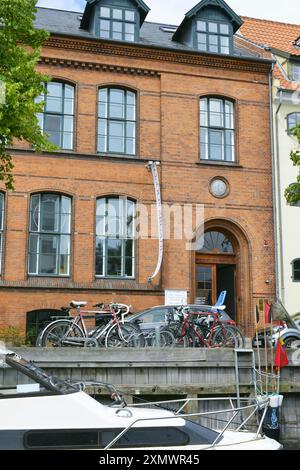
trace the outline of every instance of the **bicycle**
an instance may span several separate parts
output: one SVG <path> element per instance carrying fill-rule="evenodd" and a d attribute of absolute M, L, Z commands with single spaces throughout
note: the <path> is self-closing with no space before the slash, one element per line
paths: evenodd
<path fill-rule="evenodd" d="M 173 333 L 164 325 L 157 328 L 145 331 L 140 328 L 142 321 L 136 320 L 133 324 L 139 329 L 140 335 L 143 335 L 145 344 L 145 347 L 158 348 L 174 347 L 176 343 L 176 339 Z"/>
<path fill-rule="evenodd" d="M 104 346 L 109 347 L 118 347 L 122 346 L 129 347 L 143 347 L 143 340 L 140 336 L 135 326 L 125 322 L 124 317 L 129 313 L 129 306 L 122 304 L 116 304 L 112 303 L 107 306 L 109 310 L 104 310 L 105 304 L 97 304 L 93 306 L 101 309 L 97 311 L 82 311 L 81 308 L 86 306 L 87 302 L 82 302 L 72 301 L 68 309 L 69 313 L 73 308 L 78 313 L 73 317 L 68 318 L 52 317 L 56 319 L 46 326 L 38 336 L 36 346 L 39 347 L 64 347 L 69 346 L 92 347 Z M 100 325 L 88 331 L 85 321 L 87 319 L 94 319 L 100 321 Z"/>
<path fill-rule="evenodd" d="M 244 343 L 244 337 L 238 328 L 231 325 L 225 325 L 220 319 L 220 315 L 215 308 L 208 308 L 204 311 L 194 312 L 192 313 L 188 312 L 188 307 L 181 307 L 176 311 L 179 321 L 175 321 L 170 316 L 168 320 L 169 327 L 176 339 L 176 346 L 181 347 L 204 347 L 208 348 L 225 347 L 230 347 L 234 348 L 243 347 Z M 197 317 L 198 322 L 195 321 L 194 317 Z M 199 317 L 202 318 L 199 322 Z"/>

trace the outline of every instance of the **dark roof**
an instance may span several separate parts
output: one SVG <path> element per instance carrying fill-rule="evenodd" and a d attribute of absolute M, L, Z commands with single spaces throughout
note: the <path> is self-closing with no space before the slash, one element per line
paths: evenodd
<path fill-rule="evenodd" d="M 80 28 L 80 22 L 84 13 L 38 7 L 37 10 L 35 25 L 37 29 L 44 29 L 53 34 L 70 36 L 71 37 L 88 38 L 100 41 L 103 41 L 103 39 L 96 38 L 94 34 Z M 170 28 L 170 25 L 165 25 L 161 23 L 144 22 L 141 28 L 138 44 L 148 46 L 176 50 L 198 52 L 192 48 L 173 40 L 174 31 L 168 32 L 163 31 L 164 27 Z M 253 46 L 250 48 L 235 37 L 234 56 L 249 58 L 267 58 L 262 48 Z"/>

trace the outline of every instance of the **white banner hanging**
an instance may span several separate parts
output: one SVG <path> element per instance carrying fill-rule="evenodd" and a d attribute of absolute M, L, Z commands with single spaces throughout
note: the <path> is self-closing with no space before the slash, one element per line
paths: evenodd
<path fill-rule="evenodd" d="M 148 280 L 150 282 L 157 276 L 161 269 L 163 257 L 163 222 L 162 205 L 161 196 L 160 185 L 157 168 L 159 164 L 158 162 L 154 162 L 150 161 L 147 168 L 151 169 L 152 174 L 155 193 L 156 200 L 157 214 L 158 234 L 159 246 L 158 257 L 156 269 L 152 276 L 150 276 Z"/>

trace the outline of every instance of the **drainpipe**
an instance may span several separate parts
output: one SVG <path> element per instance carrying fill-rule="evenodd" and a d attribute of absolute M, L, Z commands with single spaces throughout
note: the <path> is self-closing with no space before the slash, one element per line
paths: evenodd
<path fill-rule="evenodd" d="M 282 106 L 282 90 L 279 91 L 279 103 L 276 110 L 275 115 L 276 143 L 276 158 L 275 160 L 274 143 L 272 151 L 273 155 L 272 161 L 273 171 L 273 189 L 274 211 L 275 235 L 275 245 L 276 267 L 276 293 L 277 301 L 280 300 L 285 304 L 285 289 L 284 280 L 283 255 L 282 224 L 282 212 L 281 189 L 280 160 L 279 126 L 279 112 Z M 273 113 L 273 104 L 271 100 L 271 112 Z M 271 133 L 273 134 L 273 126 L 271 126 Z M 271 99 L 272 101 L 272 86 L 271 88 Z M 272 114 L 270 119 L 274 119 Z M 269 80 L 272 80 L 271 75 Z M 277 209 L 277 202 L 278 204 L 278 212 Z M 275 175 L 275 168 L 277 173 Z M 273 135 L 272 136 L 272 142 L 273 140 Z"/>

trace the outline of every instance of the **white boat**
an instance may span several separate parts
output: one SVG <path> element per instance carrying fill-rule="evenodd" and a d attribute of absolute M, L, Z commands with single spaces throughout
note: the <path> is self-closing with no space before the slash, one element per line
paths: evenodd
<path fill-rule="evenodd" d="M 281 444 L 261 434 L 262 424 L 268 404 L 267 399 L 238 408 L 234 408 L 232 399 L 229 410 L 220 410 L 215 414 L 220 415 L 229 412 L 232 416 L 227 422 L 222 430 L 216 430 L 198 424 L 190 420 L 211 416 L 213 412 L 186 414 L 182 414 L 183 409 L 189 400 L 173 400 L 179 407 L 176 412 L 160 408 L 167 402 L 151 403 L 151 408 L 140 404 L 127 406 L 123 399 L 113 387 L 106 384 L 113 400 L 110 405 L 101 404 L 83 391 L 81 386 L 60 380 L 14 353 L 4 355 L 4 360 L 7 365 L 28 376 L 35 384 L 8 390 L 0 389 L 0 450 L 49 449 L 148 450 L 170 451 L 179 450 L 197 451 L 206 449 L 223 450 L 281 450 Z M 245 430 L 247 424 L 259 409 L 261 418 L 256 433 Z M 241 420 L 236 430 L 228 430 L 234 421 L 242 412 L 247 418 Z"/>

